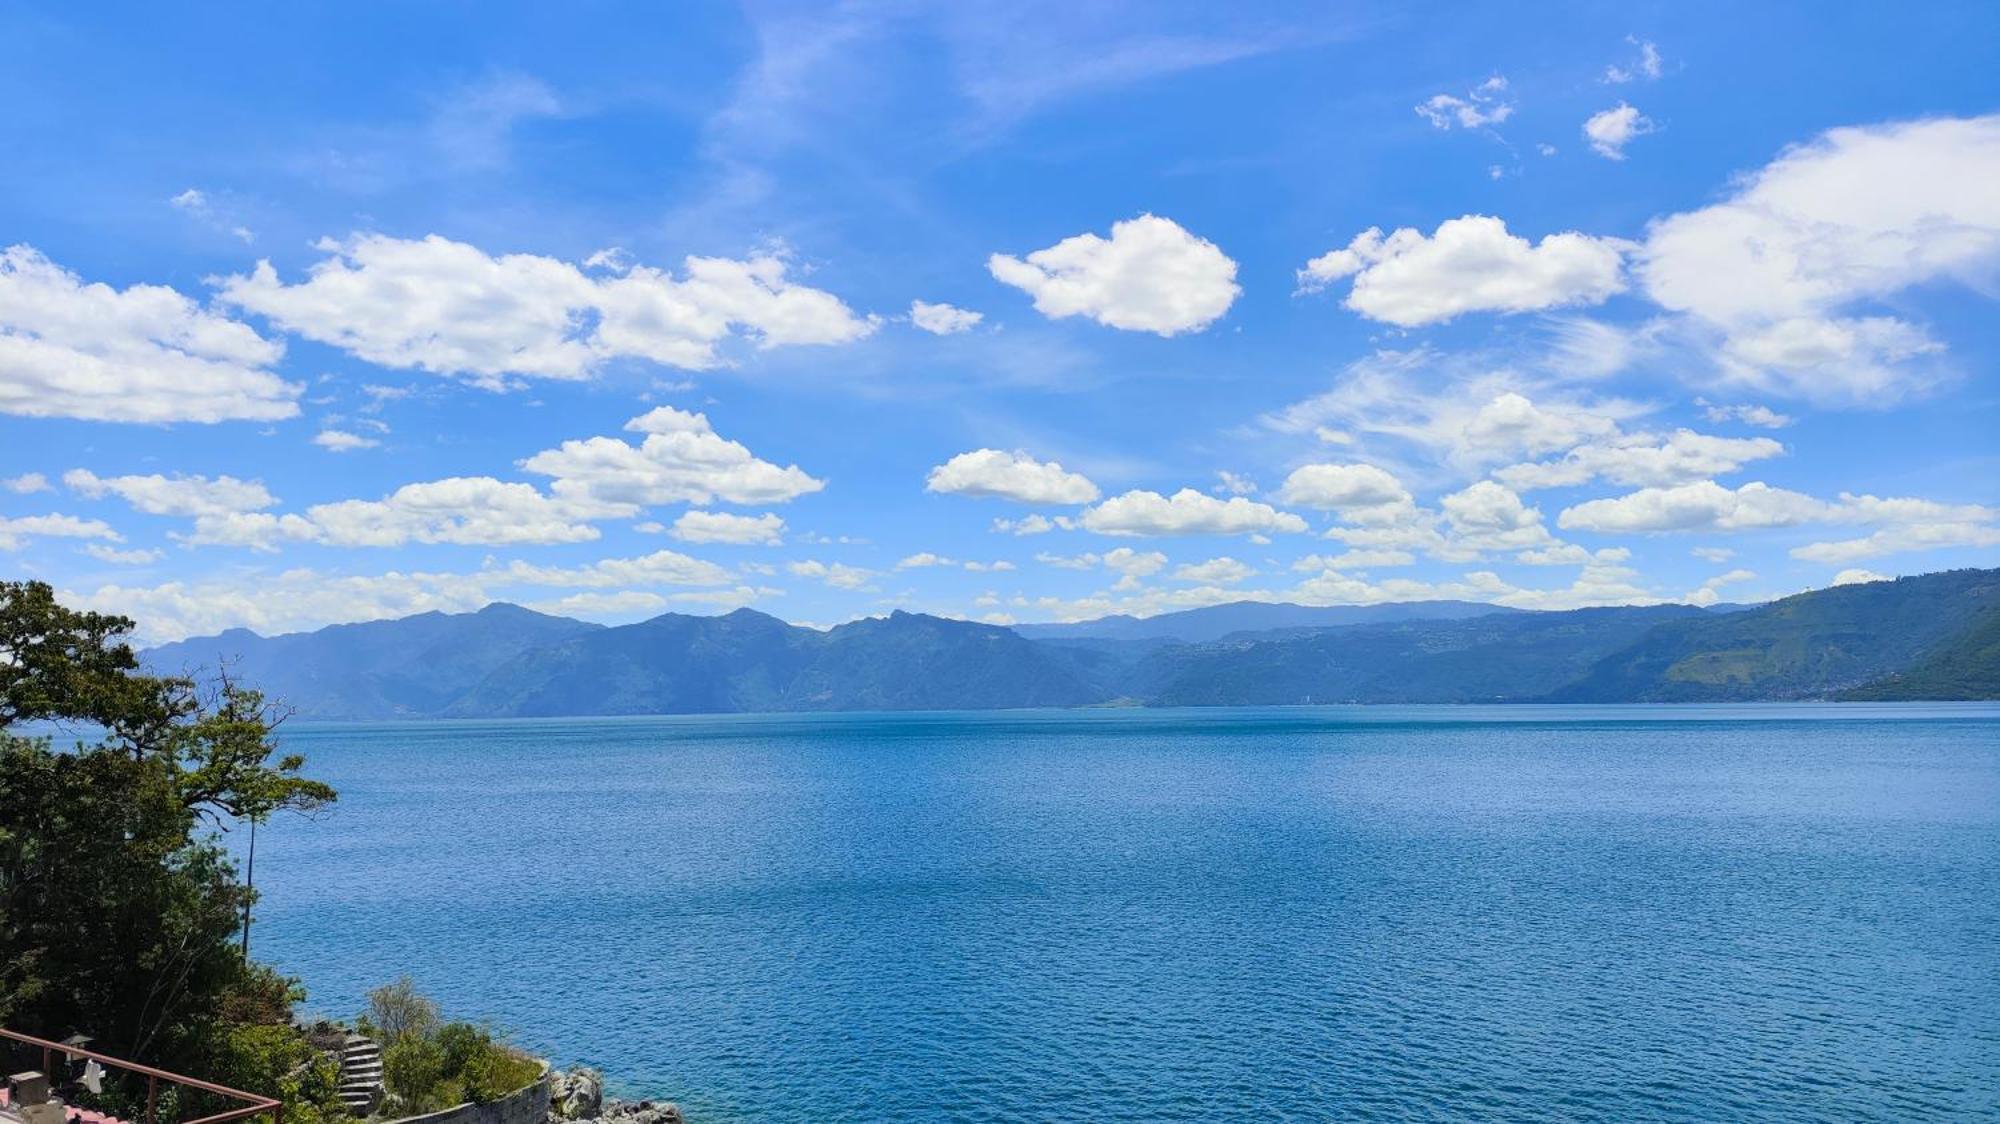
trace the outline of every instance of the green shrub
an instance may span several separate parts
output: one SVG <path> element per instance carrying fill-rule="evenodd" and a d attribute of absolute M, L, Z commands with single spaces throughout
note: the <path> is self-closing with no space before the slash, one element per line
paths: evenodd
<path fill-rule="evenodd" d="M 370 993 L 370 1012 L 359 1020 L 363 1030 L 383 1043 L 384 1082 L 399 1112 L 411 1114 L 433 1111 L 464 1102 L 487 1103 L 532 1083 L 542 1072 L 540 1062 L 507 1045 L 489 1029 L 464 1021 L 439 1022 L 437 1004 L 419 994 L 407 977 Z"/>

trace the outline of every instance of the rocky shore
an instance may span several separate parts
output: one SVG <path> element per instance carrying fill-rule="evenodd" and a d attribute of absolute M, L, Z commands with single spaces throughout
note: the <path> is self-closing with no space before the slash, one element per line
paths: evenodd
<path fill-rule="evenodd" d="M 581 1067 L 568 1071 L 554 1071 L 550 1079 L 550 1119 L 574 1124 L 685 1124 L 681 1109 L 673 1102 L 644 1100 L 636 1102 L 604 1097 L 602 1073 L 587 1067 Z"/>

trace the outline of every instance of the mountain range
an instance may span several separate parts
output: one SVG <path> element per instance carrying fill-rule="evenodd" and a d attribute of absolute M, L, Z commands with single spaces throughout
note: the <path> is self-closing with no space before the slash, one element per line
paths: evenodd
<path fill-rule="evenodd" d="M 722 616 L 666 615 L 611 628 L 501 604 L 462 614 L 431 613 L 270 637 L 239 629 L 153 648 L 142 655 L 149 669 L 166 674 L 227 663 L 233 675 L 308 718 L 351 719 L 1152 705 L 1246 705 L 1357 702 L 1689 702 L 1841 698 L 1858 700 L 2000 698 L 2000 570 L 1963 570 L 1820 590 L 1725 612 L 1682 605 L 1529 612 L 1461 601 L 1330 607 L 1242 602 L 1156 616 L 1010 628 L 898 611 L 820 631 L 744 608 Z"/>

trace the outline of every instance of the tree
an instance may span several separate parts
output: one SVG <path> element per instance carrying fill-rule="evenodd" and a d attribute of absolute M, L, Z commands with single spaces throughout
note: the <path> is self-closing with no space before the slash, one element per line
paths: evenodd
<path fill-rule="evenodd" d="M 302 777 L 303 759 L 293 754 L 273 760 L 275 716 L 259 694 L 220 675 L 210 680 L 142 675 L 128 639 L 134 624 L 127 618 L 65 608 L 44 582 L 0 582 L 0 1020 L 55 1036 L 82 1029 L 110 1051 L 162 1063 L 196 1065 L 222 1056 L 232 1020 L 287 1021 L 295 989 L 275 973 L 246 962 L 234 945 L 236 926 L 253 899 L 214 833 L 234 821 L 321 807 L 335 798 L 328 785 Z M 58 751 L 47 736 L 23 736 L 23 723 L 46 723 L 93 738 Z"/>
<path fill-rule="evenodd" d="M 363 1025 L 385 1048 L 394 1045 L 406 1036 L 429 1037 L 439 1024 L 439 1012 L 436 1002 L 418 992 L 411 976 L 405 975 L 394 982 L 372 989 L 368 994 L 369 1011 L 363 1017 Z"/>

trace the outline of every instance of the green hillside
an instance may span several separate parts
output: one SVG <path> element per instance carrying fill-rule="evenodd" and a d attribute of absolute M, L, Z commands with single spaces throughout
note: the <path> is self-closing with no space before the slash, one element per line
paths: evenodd
<path fill-rule="evenodd" d="M 1842 693 L 1839 698 L 1852 701 L 1985 700 L 2000 700 L 2000 604 L 1989 605 L 1972 627 L 1902 673 L 1894 673 L 1871 684 Z"/>
<path fill-rule="evenodd" d="M 2000 602 L 2000 570 L 1963 570 L 1813 591 L 1742 612 L 1663 624 L 1625 649 L 1607 656 L 1575 683 L 1550 694 L 1551 701 L 1594 702 L 1658 701 L 1666 702 L 1773 700 L 1832 697 L 1916 667 L 1954 642 Z"/>

